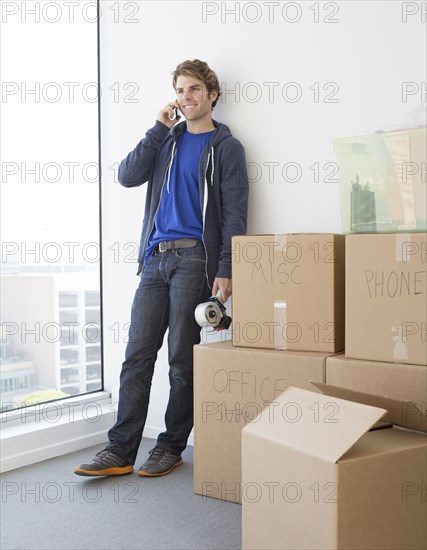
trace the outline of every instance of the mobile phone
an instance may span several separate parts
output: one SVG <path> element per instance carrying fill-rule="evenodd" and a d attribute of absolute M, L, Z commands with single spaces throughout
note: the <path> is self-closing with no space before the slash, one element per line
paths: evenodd
<path fill-rule="evenodd" d="M 178 109 L 179 108 L 175 107 L 173 109 L 173 115 L 168 117 L 170 118 L 168 119 L 172 120 L 179 119 L 180 117 L 180 115 L 178 113 Z"/>

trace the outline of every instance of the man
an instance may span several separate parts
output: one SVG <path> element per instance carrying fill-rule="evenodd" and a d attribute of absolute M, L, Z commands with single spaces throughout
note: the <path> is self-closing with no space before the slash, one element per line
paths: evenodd
<path fill-rule="evenodd" d="M 144 219 L 140 247 L 139 267 L 140 281 L 132 307 L 130 336 L 121 373 L 117 422 L 108 432 L 109 443 L 90 463 L 81 465 L 73 471 L 80 475 L 118 475 L 132 472 L 147 416 L 151 384 L 157 353 L 161 346 L 165 332 L 169 328 L 168 341 L 170 394 L 165 417 L 166 431 L 160 434 L 147 460 L 137 472 L 142 476 L 163 476 L 182 463 L 181 455 L 193 426 L 193 345 L 200 343 L 200 329 L 194 318 L 194 310 L 199 303 L 206 301 L 220 290 L 224 302 L 231 294 L 231 236 L 246 233 L 248 186 L 244 149 L 239 141 L 232 136 L 228 127 L 213 120 L 212 111 L 220 95 L 219 83 L 216 75 L 205 62 L 195 60 L 182 62 L 173 73 L 173 84 L 177 98 L 159 112 L 154 126 L 119 166 L 119 182 L 126 187 L 136 187 L 148 181 Z M 179 117 L 177 109 L 184 115 L 185 122 L 177 124 Z"/>

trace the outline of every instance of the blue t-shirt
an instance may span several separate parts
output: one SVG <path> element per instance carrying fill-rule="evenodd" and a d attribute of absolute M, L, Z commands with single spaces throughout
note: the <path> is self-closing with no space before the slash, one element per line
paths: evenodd
<path fill-rule="evenodd" d="M 165 183 L 163 188 L 160 205 L 155 219 L 154 226 L 146 251 L 145 262 L 151 257 L 155 247 L 162 241 L 167 241 L 185 238 L 194 238 L 202 240 L 203 225 L 198 182 L 198 170 L 201 153 L 215 130 L 194 135 L 186 130 L 181 137 L 177 145 L 177 151 L 171 167 L 169 184 Z"/>

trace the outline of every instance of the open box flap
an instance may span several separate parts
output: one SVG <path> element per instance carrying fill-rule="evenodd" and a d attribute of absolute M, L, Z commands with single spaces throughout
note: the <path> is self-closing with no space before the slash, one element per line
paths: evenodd
<path fill-rule="evenodd" d="M 385 409 L 388 413 L 382 420 L 390 422 L 397 425 L 420 431 L 427 432 L 427 416 L 418 408 L 416 404 L 410 401 L 403 401 L 389 397 L 376 395 L 340 387 L 320 382 L 312 381 L 310 382 L 319 389 L 324 395 Z"/>
<path fill-rule="evenodd" d="M 290 386 L 276 398 L 274 403 L 264 409 L 263 413 L 252 423 L 248 424 L 244 429 L 247 433 L 255 434 L 259 437 L 274 441 L 282 445 L 303 453 L 318 457 L 329 462 L 335 463 L 381 418 L 386 414 L 386 410 L 316 393 Z"/>

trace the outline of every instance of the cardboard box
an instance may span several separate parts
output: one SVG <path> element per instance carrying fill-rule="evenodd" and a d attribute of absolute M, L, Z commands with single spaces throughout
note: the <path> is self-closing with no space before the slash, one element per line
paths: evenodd
<path fill-rule="evenodd" d="M 351 358 L 378 361 L 427 365 L 427 233 L 422 233 L 397 234 L 347 235 L 346 240 L 346 334 L 345 356 Z"/>
<path fill-rule="evenodd" d="M 258 421 L 246 426 L 243 431 L 243 472 L 242 476 L 243 490 L 242 510 L 243 514 L 243 549 L 378 549 L 425 549 L 427 541 L 426 469 L 427 457 L 427 439 L 425 434 L 394 427 L 370 430 L 385 413 L 383 409 L 289 387 L 277 400 L 278 404 L 273 410 L 269 407 L 263 410 Z"/>
<path fill-rule="evenodd" d="M 241 502 L 241 431 L 244 426 L 254 420 L 265 406 L 272 402 L 290 385 L 306 388 L 313 388 L 309 380 L 325 381 L 326 354 L 311 352 L 291 352 L 233 347 L 230 341 L 226 342 L 194 346 L 194 383 L 195 401 L 194 424 L 194 491 L 199 494 L 234 502 Z"/>
<path fill-rule="evenodd" d="M 427 413 L 427 370 L 426 366 L 393 363 L 366 361 L 347 358 L 342 354 L 326 358 L 326 383 L 332 385 L 357 391 L 396 399 L 402 401 L 414 403 L 422 412 Z"/>
<path fill-rule="evenodd" d="M 427 133 L 425 127 L 337 139 L 333 141 L 339 166 L 341 212 L 343 233 L 350 233 L 416 231 L 427 231 L 427 201 L 425 176 L 426 154 L 426 141 Z"/>
<path fill-rule="evenodd" d="M 418 408 L 417 404 L 412 401 L 404 400 L 367 393 L 320 382 L 312 381 L 314 387 L 326 395 L 362 404 L 385 409 L 386 413 L 381 420 L 384 423 L 403 427 L 422 432 L 427 432 L 427 417 L 425 413 Z"/>
<path fill-rule="evenodd" d="M 343 235 L 323 234 L 290 234 L 286 235 L 261 235 L 232 237 L 233 257 L 232 266 L 233 288 L 232 302 L 233 312 L 233 342 L 235 346 L 289 350 L 329 352 L 333 353 L 344 350 L 344 294 L 345 240 Z"/>

